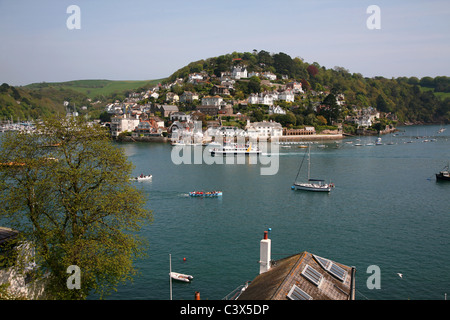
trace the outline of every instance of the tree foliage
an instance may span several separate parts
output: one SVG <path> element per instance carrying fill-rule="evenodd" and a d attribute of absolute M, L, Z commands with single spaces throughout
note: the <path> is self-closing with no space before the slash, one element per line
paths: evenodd
<path fill-rule="evenodd" d="M 0 166 L 0 219 L 11 227 L 20 231 L 24 239 L 33 243 L 36 254 L 36 261 L 41 275 L 48 274 L 46 290 L 50 298 L 63 299 L 85 299 L 90 293 L 96 293 L 102 296 L 114 290 L 118 283 L 131 279 L 137 273 L 132 262 L 145 253 L 145 241 L 135 233 L 152 219 L 150 212 L 146 210 L 143 196 L 130 182 L 129 178 L 132 169 L 132 165 L 121 150 L 112 145 L 105 130 L 98 126 L 91 126 L 79 119 L 51 119 L 39 124 L 35 133 L 28 134 L 17 132 L 10 132 L 2 135 L 0 162 L 7 165 Z M 67 289 L 67 267 L 75 265 L 81 269 L 81 290 L 71 290 Z"/>

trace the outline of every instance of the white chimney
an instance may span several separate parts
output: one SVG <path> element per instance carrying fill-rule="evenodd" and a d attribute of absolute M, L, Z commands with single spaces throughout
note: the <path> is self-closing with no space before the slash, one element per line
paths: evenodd
<path fill-rule="evenodd" d="M 259 260 L 260 266 L 260 274 L 266 272 L 270 269 L 271 253 L 271 241 L 268 237 L 268 231 L 264 231 L 264 237 L 260 242 L 260 262 Z"/>

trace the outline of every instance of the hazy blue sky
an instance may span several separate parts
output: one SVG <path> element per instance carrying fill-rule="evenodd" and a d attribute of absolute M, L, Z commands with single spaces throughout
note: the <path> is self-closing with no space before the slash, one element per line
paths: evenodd
<path fill-rule="evenodd" d="M 301 57 L 307 62 L 316 62 L 328 68 L 340 66 L 368 77 L 377 76 L 385 77 L 450 75 L 450 0 L 423 1 L 307 0 L 252 1 L 240 0 L 217 1 L 131 0 L 125 1 L 105 0 L 27 0 L 0 0 L 0 83 L 6 82 L 12 85 L 23 85 L 35 82 L 49 82 L 85 79 L 142 80 L 164 78 L 190 62 L 227 53 L 265 50 L 274 53 L 283 52 L 293 57 Z M 378 5 L 381 10 L 381 30 L 367 29 L 366 22 L 370 15 L 365 12 L 369 5 Z M 69 15 L 65 10 L 73 4 L 81 8 L 81 30 L 69 30 L 66 25 Z"/>

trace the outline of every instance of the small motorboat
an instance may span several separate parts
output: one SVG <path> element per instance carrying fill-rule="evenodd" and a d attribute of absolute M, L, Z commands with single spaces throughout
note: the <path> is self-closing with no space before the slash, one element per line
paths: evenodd
<path fill-rule="evenodd" d="M 152 175 L 145 175 L 141 174 L 140 176 L 132 178 L 129 180 L 137 181 L 148 180 L 152 179 Z"/>
<path fill-rule="evenodd" d="M 448 165 L 444 167 L 440 172 L 436 174 L 436 180 L 439 181 L 450 181 L 450 171 L 449 169 L 450 165 Z"/>
<path fill-rule="evenodd" d="M 212 191 L 208 192 L 200 191 L 191 191 L 193 192 L 189 192 L 189 196 L 194 197 L 215 197 L 222 196 L 222 191 Z"/>
<path fill-rule="evenodd" d="M 179 273 L 175 272 L 170 272 L 169 275 L 172 279 L 185 282 L 190 282 L 193 278 L 193 276 Z"/>

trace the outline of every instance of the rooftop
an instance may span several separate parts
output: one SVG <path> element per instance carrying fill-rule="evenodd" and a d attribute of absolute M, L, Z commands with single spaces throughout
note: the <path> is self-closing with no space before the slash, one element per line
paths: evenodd
<path fill-rule="evenodd" d="M 304 251 L 304 252 L 273 262 L 271 268 L 267 271 L 257 276 L 239 298 L 239 300 L 285 300 L 289 299 L 296 300 L 310 299 L 315 300 L 350 300 L 354 299 L 354 268 L 346 266 Z"/>

